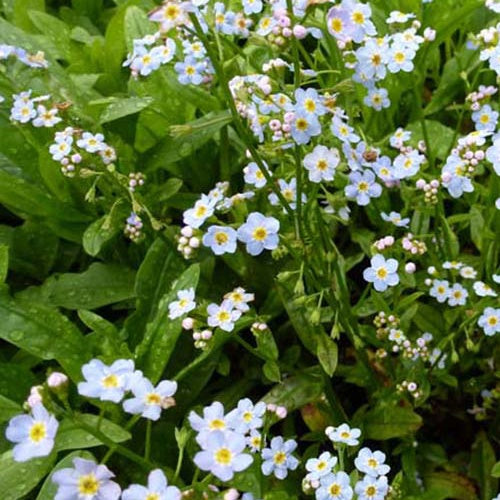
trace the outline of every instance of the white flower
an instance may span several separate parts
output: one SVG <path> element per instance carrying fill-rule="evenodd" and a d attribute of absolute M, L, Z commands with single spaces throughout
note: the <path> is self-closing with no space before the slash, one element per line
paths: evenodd
<path fill-rule="evenodd" d="M 347 423 L 344 423 L 337 427 L 327 427 L 325 430 L 326 435 L 332 442 L 337 443 L 341 443 L 345 444 L 349 446 L 357 446 L 359 443 L 358 438 L 360 437 L 361 433 L 360 429 L 356 428 L 351 429 Z"/>
<path fill-rule="evenodd" d="M 225 331 L 229 332 L 234 329 L 234 323 L 241 317 L 241 311 L 234 308 L 234 304 L 229 300 L 224 300 L 220 306 L 214 303 L 210 304 L 207 308 L 208 317 L 207 322 L 210 327 L 218 327 Z"/>
<path fill-rule="evenodd" d="M 194 300 L 195 296 L 194 287 L 189 289 L 181 290 L 177 293 L 178 300 L 173 302 L 168 305 L 169 311 L 169 318 L 174 319 L 179 317 L 193 310 L 197 306 Z"/>
<path fill-rule="evenodd" d="M 451 287 L 449 291 L 448 304 L 451 306 L 465 305 L 468 294 L 467 290 L 460 284 L 456 283 Z"/>
<path fill-rule="evenodd" d="M 390 467 L 384 463 L 386 458 L 384 453 L 378 450 L 373 452 L 368 448 L 364 447 L 359 452 L 354 462 L 357 469 L 369 476 L 376 477 L 381 475 L 385 475 L 390 471 Z"/>
<path fill-rule="evenodd" d="M 5 434 L 7 439 L 12 442 L 17 443 L 13 449 L 13 457 L 15 461 L 23 462 L 35 457 L 48 456 L 53 448 L 55 438 L 59 424 L 53 415 L 49 414 L 42 404 L 38 403 L 32 407 L 31 415 L 19 415 L 14 417 L 10 420 Z"/>
<path fill-rule="evenodd" d="M 396 259 L 390 259 L 386 260 L 382 254 L 376 254 L 371 260 L 371 267 L 365 269 L 363 273 L 364 280 L 374 284 L 375 291 L 384 292 L 389 286 L 396 286 L 399 282 L 399 277 L 397 273 L 398 263 Z"/>
<path fill-rule="evenodd" d="M 338 459 L 330 454 L 329 452 L 323 452 L 318 458 L 314 458 L 308 459 L 305 466 L 307 471 L 310 472 L 305 476 L 309 480 L 319 480 L 320 478 L 330 474 L 337 463 Z"/>
<path fill-rule="evenodd" d="M 438 280 L 436 279 L 432 281 L 432 287 L 429 292 L 429 296 L 436 298 L 438 302 L 443 303 L 449 298 L 450 292 L 449 282 L 445 280 Z"/>
<path fill-rule="evenodd" d="M 487 336 L 492 336 L 495 334 L 500 332 L 500 308 L 488 307 L 484 309 L 483 313 L 479 319 L 478 324 L 484 331 Z"/>
<path fill-rule="evenodd" d="M 476 294 L 481 297 L 491 296 L 496 298 L 497 294 L 490 286 L 485 283 L 481 281 L 477 281 L 473 284 L 473 288 Z"/>
<path fill-rule="evenodd" d="M 332 181 L 335 173 L 335 169 L 339 163 L 340 159 L 338 150 L 333 148 L 331 149 L 321 145 L 317 145 L 312 152 L 306 155 L 303 160 L 304 166 L 308 172 L 309 180 L 312 182 L 318 183 L 322 181 Z"/>

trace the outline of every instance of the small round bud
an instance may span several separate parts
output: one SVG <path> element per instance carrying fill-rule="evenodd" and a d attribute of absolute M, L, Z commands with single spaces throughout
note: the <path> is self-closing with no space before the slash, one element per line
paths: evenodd
<path fill-rule="evenodd" d="M 189 226 L 185 226 L 181 229 L 181 233 L 184 237 L 188 238 L 192 237 L 193 233 L 193 229 Z"/>
<path fill-rule="evenodd" d="M 405 266 L 405 272 L 409 274 L 411 274 L 415 273 L 416 269 L 416 267 L 415 263 L 411 262 L 408 262 Z"/>
<path fill-rule="evenodd" d="M 65 385 L 68 383 L 68 378 L 64 373 L 58 372 L 52 372 L 47 379 L 47 384 L 50 388 L 55 389 Z"/>
<path fill-rule="evenodd" d="M 190 317 L 187 317 L 182 320 L 182 328 L 185 330 L 189 330 L 193 329 L 194 325 L 194 319 Z"/>

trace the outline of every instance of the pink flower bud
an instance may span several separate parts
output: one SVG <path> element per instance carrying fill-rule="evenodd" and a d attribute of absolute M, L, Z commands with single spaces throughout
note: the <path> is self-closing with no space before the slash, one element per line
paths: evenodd
<path fill-rule="evenodd" d="M 277 416 L 281 419 L 284 419 L 287 415 L 287 409 L 283 406 L 277 406 L 275 412 Z"/>
<path fill-rule="evenodd" d="M 405 269 L 406 273 L 411 274 L 415 273 L 416 269 L 416 267 L 415 263 L 411 262 L 409 262 L 405 265 Z"/>
<path fill-rule="evenodd" d="M 193 229 L 189 226 L 185 226 L 181 229 L 181 233 L 184 237 L 189 238 L 193 235 Z"/>
<path fill-rule="evenodd" d="M 58 372 L 52 372 L 47 379 L 47 385 L 51 388 L 58 388 L 68 383 L 68 378 L 64 373 Z"/>
<path fill-rule="evenodd" d="M 282 33 L 282 35 L 286 38 L 290 38 L 292 35 L 292 30 L 289 28 L 283 28 Z"/>
<path fill-rule="evenodd" d="M 303 26 L 298 24 L 293 27 L 293 33 L 296 39 L 301 39 L 305 38 L 307 34 L 307 29 Z"/>
<path fill-rule="evenodd" d="M 268 403 L 270 404 L 267 404 L 267 411 L 275 413 L 273 412 L 275 412 L 277 407 L 276 406 L 276 405 L 272 403 Z"/>
<path fill-rule="evenodd" d="M 223 496 L 223 500 L 237 500 L 239 497 L 239 491 L 234 488 L 232 488 L 225 492 Z"/>
<path fill-rule="evenodd" d="M 190 317 L 189 317 L 182 319 L 182 328 L 185 330 L 189 330 L 193 329 L 194 325 L 194 319 Z"/>
<path fill-rule="evenodd" d="M 416 188 L 419 189 L 424 189 L 425 185 L 426 185 L 426 181 L 423 179 L 418 179 L 416 183 Z"/>

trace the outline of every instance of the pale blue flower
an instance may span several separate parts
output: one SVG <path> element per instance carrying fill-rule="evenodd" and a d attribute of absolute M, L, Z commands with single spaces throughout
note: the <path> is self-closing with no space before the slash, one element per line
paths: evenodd
<path fill-rule="evenodd" d="M 245 438 L 240 434 L 233 432 L 225 432 L 217 430 L 209 434 L 204 445 L 204 449 L 196 454 L 194 458 L 195 463 L 202 471 L 209 471 L 215 476 L 222 481 L 228 481 L 232 479 L 235 472 L 239 472 L 244 470 L 250 466 L 253 461 L 253 457 L 249 454 L 244 452 L 246 445 Z"/>
<path fill-rule="evenodd" d="M 269 447 L 263 449 L 261 454 L 263 462 L 262 461 L 261 469 L 264 475 L 268 476 L 273 473 L 276 478 L 281 479 L 287 478 L 288 470 L 295 470 L 299 464 L 299 462 L 292 454 L 297 447 L 297 443 L 295 440 L 291 439 L 284 441 L 283 437 L 277 436 L 272 439 Z"/>
<path fill-rule="evenodd" d="M 97 133 L 98 134 L 93 134 L 89 132 L 83 132 L 82 137 L 77 140 L 77 146 L 85 150 L 90 153 L 95 153 L 100 151 L 105 148 L 104 138 L 103 134 Z"/>
<path fill-rule="evenodd" d="M 316 491 L 316 500 L 351 500 L 353 496 L 353 490 L 350 485 L 350 480 L 348 475 L 342 471 L 330 474 L 321 478 L 320 481 L 320 486 Z"/>
<path fill-rule="evenodd" d="M 338 166 L 340 159 L 338 150 L 334 148 L 328 148 L 322 145 L 317 145 L 312 152 L 305 155 L 303 162 L 305 168 L 308 172 L 309 181 L 317 183 L 323 181 L 332 181 L 334 177 L 336 167 Z"/>
<path fill-rule="evenodd" d="M 408 153 L 400 154 L 394 159 L 394 176 L 398 179 L 402 179 L 411 177 L 419 171 L 420 167 L 425 160 L 425 156 L 419 154 L 417 150 L 413 150 Z"/>
<path fill-rule="evenodd" d="M 363 273 L 363 278 L 368 282 L 373 283 L 375 290 L 381 292 L 385 291 L 390 286 L 396 286 L 399 282 L 399 277 L 397 273 L 398 265 L 398 261 L 391 258 L 387 260 L 380 254 L 375 254 L 371 260 L 371 267 L 365 269 Z"/>
<path fill-rule="evenodd" d="M 492 336 L 500 332 L 500 308 L 486 307 L 483 312 L 478 321 L 478 325 L 483 329 L 484 333 L 488 336 Z"/>
<path fill-rule="evenodd" d="M 177 382 L 166 380 L 160 382 L 156 387 L 146 378 L 137 373 L 133 378 L 133 382 L 130 385 L 130 389 L 135 397 L 124 401 L 122 406 L 126 412 L 133 414 L 139 414 L 143 417 L 154 421 L 159 419 L 163 409 L 174 405 L 175 403 L 172 397 L 177 392 Z"/>
<path fill-rule="evenodd" d="M 365 447 L 359 451 L 357 456 L 354 461 L 355 466 L 359 471 L 371 476 L 375 477 L 388 474 L 390 467 L 384 463 L 386 458 L 384 453 L 377 450 L 372 452 L 369 448 Z"/>
<path fill-rule="evenodd" d="M 336 115 L 332 118 L 332 122 L 330 128 L 333 135 L 340 140 L 344 142 L 356 143 L 360 141 L 360 137 L 355 133 L 353 128 L 349 125 L 340 117 L 340 116 Z"/>
<path fill-rule="evenodd" d="M 42 404 L 42 403 L 35 404 L 31 411 L 31 415 L 19 415 L 12 418 L 9 422 L 5 435 L 8 440 L 16 444 L 13 449 L 13 457 L 15 461 L 23 462 L 35 457 L 48 456 L 52 450 L 59 424 L 53 415 L 49 414 Z"/>
<path fill-rule="evenodd" d="M 167 478 L 161 469 L 155 469 L 149 473 L 147 487 L 137 484 L 130 485 L 122 494 L 121 500 L 181 500 L 181 491 L 175 486 L 168 486 Z"/>
<path fill-rule="evenodd" d="M 391 103 L 389 98 L 387 89 L 383 88 L 378 88 L 374 87 L 369 89 L 368 93 L 365 97 L 363 103 L 369 107 L 371 107 L 377 111 L 381 111 L 382 109 L 390 107 Z"/>
<path fill-rule="evenodd" d="M 207 308 L 208 317 L 207 322 L 210 327 L 218 327 L 225 331 L 229 332 L 234 329 L 234 324 L 241 316 L 241 311 L 235 308 L 231 300 L 225 300 L 219 305 L 214 303 L 210 304 Z"/>
<path fill-rule="evenodd" d="M 244 179 L 246 183 L 255 186 L 255 188 L 261 188 L 265 186 L 267 181 L 262 171 L 255 162 L 251 162 L 243 169 L 244 175 Z"/>
<path fill-rule="evenodd" d="M 239 401 L 237 407 L 228 414 L 227 417 L 233 429 L 240 434 L 245 434 L 252 430 L 261 428 L 263 424 L 263 416 L 266 410 L 266 404 L 263 402 L 258 402 L 255 406 L 250 399 L 244 398 Z"/>
<path fill-rule="evenodd" d="M 255 256 L 260 254 L 264 250 L 272 250 L 278 247 L 279 237 L 278 233 L 280 226 L 279 221 L 272 217 L 266 217 L 262 214 L 258 212 L 252 212 L 248 217 L 245 223 L 238 229 L 237 234 L 239 241 L 245 243 L 247 252 L 251 255 Z"/>
<path fill-rule="evenodd" d="M 378 198 L 382 192 L 382 188 L 379 184 L 375 182 L 375 174 L 369 170 L 362 172 L 357 171 L 350 173 L 349 178 L 350 184 L 345 187 L 345 193 L 347 197 L 352 200 L 356 200 L 357 204 L 361 206 L 365 206 L 369 204 L 371 198 Z"/>
<path fill-rule="evenodd" d="M 169 319 L 175 319 L 193 310 L 196 306 L 195 297 L 195 292 L 193 287 L 188 289 L 177 291 L 177 301 L 173 301 L 168 305 L 169 311 Z"/>
<path fill-rule="evenodd" d="M 224 408 L 222 404 L 216 401 L 210 405 L 203 408 L 203 417 L 200 417 L 196 412 L 191 411 L 188 417 L 189 422 L 191 426 L 197 433 L 196 440 L 202 447 L 206 447 L 206 441 L 209 434 L 215 431 L 225 431 L 230 429 L 228 422 L 228 418 L 224 413 Z"/>
<path fill-rule="evenodd" d="M 92 461 L 77 457 L 73 459 L 74 468 L 63 468 L 53 473 L 51 481 L 59 486 L 56 494 L 53 500 L 118 500 L 121 493 L 120 485 L 110 480 L 115 476 L 105 465 L 99 465 Z"/>
<path fill-rule="evenodd" d="M 291 136 L 297 144 L 306 144 L 310 141 L 311 137 L 318 136 L 321 132 L 321 126 L 316 116 L 302 111 L 296 112 L 291 124 Z"/>
<path fill-rule="evenodd" d="M 388 214 L 382 211 L 381 215 L 382 219 L 387 222 L 391 222 L 393 224 L 397 227 L 408 227 L 410 220 L 409 218 L 402 218 L 400 213 L 393 211 L 392 211 Z"/>
<path fill-rule="evenodd" d="M 117 403 L 123 399 L 125 393 L 129 388 L 129 380 L 134 371 L 134 361 L 122 359 L 115 361 L 110 367 L 98 359 L 94 359 L 82 366 L 82 373 L 86 381 L 78 383 L 78 391 L 80 395 L 93 398 L 98 398 L 102 401 L 111 401 Z"/>
<path fill-rule="evenodd" d="M 362 480 L 357 482 L 355 486 L 355 492 L 358 496 L 358 500 L 384 500 L 388 492 L 388 481 L 386 476 L 382 476 L 378 478 L 371 476 L 366 475 Z"/>
<path fill-rule="evenodd" d="M 468 296 L 468 292 L 461 284 L 456 283 L 449 289 L 448 300 L 448 305 L 453 306 L 458 306 L 465 305 Z"/>
<path fill-rule="evenodd" d="M 215 255 L 221 255 L 225 253 L 233 253 L 236 251 L 237 241 L 237 234 L 235 230 L 230 227 L 224 226 L 213 225 L 208 228 L 207 233 L 205 233 L 202 239 L 203 245 L 210 248 Z"/>
<path fill-rule="evenodd" d="M 306 113 L 310 115 L 317 116 L 321 116 L 327 113 L 327 109 L 323 104 L 321 96 L 318 94 L 317 90 L 312 88 L 304 89 L 299 88 L 295 91 L 294 96 L 296 101 L 295 108 L 296 112 L 302 113 Z"/>
<path fill-rule="evenodd" d="M 349 446 L 357 446 L 359 442 L 358 438 L 360 437 L 361 433 L 360 429 L 356 428 L 350 428 L 346 422 L 336 427 L 327 427 L 325 430 L 326 435 L 332 442 L 337 443 L 341 443 L 345 444 Z"/>
<path fill-rule="evenodd" d="M 184 224 L 189 226 L 193 228 L 199 228 L 214 212 L 214 210 L 217 200 L 202 193 L 201 199 L 197 200 L 193 208 L 187 209 L 183 214 L 183 220 Z"/>
<path fill-rule="evenodd" d="M 311 458 L 307 460 L 305 467 L 308 472 L 306 478 L 311 481 L 316 480 L 320 480 L 320 478 L 330 474 L 337 463 L 338 459 L 326 451 L 321 454 L 318 458 Z"/>
<path fill-rule="evenodd" d="M 496 128 L 498 121 L 499 113 L 493 110 L 490 105 L 483 105 L 481 109 L 473 113 L 472 114 L 472 119 L 475 125 L 476 130 L 484 130 L 494 132 Z"/>
<path fill-rule="evenodd" d="M 181 84 L 185 85 L 189 84 L 198 85 L 203 82 L 203 73 L 206 67 L 205 65 L 197 59 L 191 56 L 187 56 L 183 62 L 178 62 L 173 66 L 178 75 L 178 80 Z"/>
<path fill-rule="evenodd" d="M 278 179 L 278 185 L 281 193 L 292 209 L 296 209 L 296 198 L 297 192 L 296 179 L 294 176 L 288 183 L 283 179 Z M 268 198 L 272 206 L 276 206 L 280 204 L 280 201 L 275 192 L 269 194 Z M 301 199 L 304 204 L 307 200 L 305 193 L 302 193 Z"/>

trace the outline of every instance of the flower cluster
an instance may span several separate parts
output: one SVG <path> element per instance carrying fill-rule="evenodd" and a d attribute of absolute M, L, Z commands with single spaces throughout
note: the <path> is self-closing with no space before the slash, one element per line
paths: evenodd
<path fill-rule="evenodd" d="M 340 458 L 333 455 L 328 451 L 321 453 L 318 458 L 311 458 L 306 463 L 306 468 L 308 472 L 303 481 L 303 487 L 306 492 L 313 491 L 317 500 L 351 500 L 356 493 L 358 500 L 383 500 L 389 492 L 387 475 L 391 468 L 385 462 L 385 454 L 380 451 L 373 451 L 366 447 L 360 449 L 354 461 L 355 469 L 364 476 L 352 485 L 350 476 L 344 471 L 344 454 L 347 447 L 353 447 L 358 445 L 361 431 L 355 428 L 351 428 L 345 423 L 337 427 L 327 427 L 325 433 L 332 442 Z"/>
<path fill-rule="evenodd" d="M 213 329 L 218 328 L 224 331 L 229 332 L 233 331 L 236 322 L 240 319 L 243 314 L 248 312 L 250 308 L 248 304 L 254 300 L 254 294 L 248 293 L 240 286 L 230 292 L 225 294 L 220 304 L 210 303 L 206 308 L 206 314 L 194 312 L 193 317 L 185 317 L 182 322 L 182 327 L 186 330 L 193 330 L 193 338 L 195 342 L 195 347 L 203 349 L 207 349 L 207 344 L 213 335 Z M 193 288 L 188 290 L 182 290 L 177 293 L 178 300 L 169 304 L 169 318 L 174 319 L 182 316 L 192 311 L 196 308 L 195 296 Z"/>
<path fill-rule="evenodd" d="M 31 54 L 23 48 L 16 46 L 5 44 L 0 44 L 0 60 L 6 60 L 11 57 L 16 59 L 25 65 L 31 68 L 48 68 L 48 62 L 45 58 L 45 55 L 43 51 L 39 51 L 35 54 Z"/>
<path fill-rule="evenodd" d="M 159 420 L 162 410 L 175 405 L 174 395 L 177 390 L 177 383 L 173 381 L 163 380 L 155 387 L 139 370 L 135 370 L 133 360 L 119 359 L 109 366 L 97 359 L 93 359 L 82 367 L 82 373 L 86 380 L 78 384 L 78 391 L 80 395 L 105 401 L 117 403 L 121 402 L 127 393 L 131 392 L 133 397 L 123 402 L 123 408 L 127 413 L 136 414 L 151 420 Z"/>
<path fill-rule="evenodd" d="M 201 470 L 209 471 L 215 476 L 223 481 L 227 481 L 233 478 L 234 473 L 242 471 L 248 468 L 254 460 L 252 453 L 260 453 L 262 460 L 261 468 L 263 474 L 267 476 L 272 474 L 279 479 L 284 479 L 290 470 L 295 470 L 300 462 L 292 455 L 298 444 L 291 439 L 285 441 L 280 435 L 272 438 L 269 447 L 265 447 L 265 441 L 260 431 L 266 424 L 266 411 L 283 417 L 287 414 L 274 406 L 270 407 L 263 402 L 253 404 L 250 399 L 246 398 L 239 401 L 236 408 L 225 414 L 223 404 L 215 402 L 203 409 L 203 417 L 192 411 L 189 415 L 189 421 L 193 429 L 197 432 L 196 439 L 201 449 L 194 457 L 194 462 Z"/>

